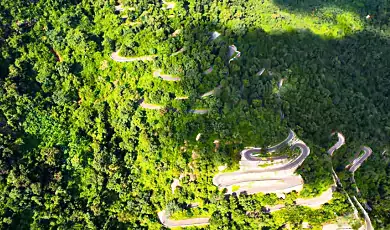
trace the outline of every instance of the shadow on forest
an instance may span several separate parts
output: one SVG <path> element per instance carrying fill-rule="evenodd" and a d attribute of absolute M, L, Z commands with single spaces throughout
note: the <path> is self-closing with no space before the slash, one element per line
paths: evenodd
<path fill-rule="evenodd" d="M 196 89 L 205 84 L 209 87 L 223 85 L 222 90 L 211 105 L 212 113 L 208 115 L 198 116 L 187 125 L 185 130 L 180 130 L 178 139 L 186 138 L 198 132 L 220 135 L 226 131 L 229 135 L 234 135 L 235 126 L 250 119 L 250 115 L 259 110 L 263 111 L 270 110 L 277 116 L 281 107 L 285 114 L 284 126 L 293 129 L 307 143 L 327 148 L 333 143 L 328 136 L 334 131 L 340 131 L 347 137 L 348 147 L 344 158 L 352 155 L 361 145 L 369 145 L 378 150 L 389 144 L 390 128 L 390 63 L 390 40 L 371 31 L 365 30 L 346 36 L 341 39 L 325 39 L 306 30 L 298 30 L 280 33 L 267 33 L 260 29 L 249 29 L 242 37 L 225 28 L 216 29 L 225 36 L 211 42 L 206 38 L 216 27 L 211 25 L 200 28 L 187 28 L 185 38 L 203 40 L 202 46 L 209 48 L 214 57 L 203 62 L 222 59 L 223 63 L 215 75 L 198 75 L 202 80 L 198 82 L 193 81 L 190 76 L 184 76 L 183 89 Z M 228 65 L 227 47 L 235 43 L 242 56 Z M 275 136 L 284 135 L 279 133 L 265 133 L 274 127 L 268 126 L 259 128 L 267 131 L 261 135 L 256 131 L 250 133 L 260 139 L 267 139 L 275 141 Z M 198 58 L 208 52 L 191 51 L 183 54 L 186 59 Z M 281 104 L 277 99 L 275 91 L 278 82 L 282 78 L 286 79 L 281 89 Z M 215 159 L 215 152 L 205 150 L 206 158 Z M 180 121 L 173 123 L 186 123 L 181 115 L 172 115 Z M 319 166 L 309 160 L 310 156 L 306 161 L 312 169 Z M 263 68 L 267 69 L 260 77 L 255 74 Z M 194 102 L 184 102 L 189 109 Z M 271 143 L 267 141 L 258 144 L 262 146 Z M 200 61 L 198 68 L 206 69 Z M 232 113 L 235 119 L 228 119 Z M 368 160 L 378 160 L 375 156 Z M 190 66 L 185 72 L 192 71 Z M 225 122 L 234 122 L 228 126 Z M 263 118 L 253 117 L 254 120 Z M 338 170 L 345 170 L 339 166 Z M 249 106 L 242 102 L 247 101 Z M 258 104 L 259 99 L 262 103 Z"/>
<path fill-rule="evenodd" d="M 81 139 L 73 143 L 82 146 L 96 145 L 96 150 L 72 148 L 84 154 L 85 160 L 80 163 L 80 175 L 72 176 L 72 194 L 79 194 L 83 176 L 91 176 L 95 170 L 101 174 L 99 187 L 106 188 L 111 173 L 109 165 L 118 165 L 118 176 L 131 184 L 127 191 L 142 189 L 142 201 L 134 201 L 129 210 L 151 202 L 152 189 L 139 182 L 141 173 L 146 172 L 151 179 L 168 171 L 180 164 L 186 166 L 188 162 L 176 162 L 172 149 L 182 144 L 185 139 L 195 140 L 194 134 L 201 132 L 210 139 L 222 139 L 233 142 L 257 141 L 258 146 L 274 144 L 285 138 L 289 127 L 313 149 L 317 146 L 328 147 L 330 133 L 334 130 L 341 131 L 352 146 L 368 145 L 381 147 L 389 143 L 390 131 L 390 64 L 390 40 L 370 31 L 363 31 L 338 39 L 325 39 L 307 30 L 292 30 L 288 32 L 268 33 L 258 28 L 241 28 L 233 30 L 211 23 L 201 26 L 189 26 L 183 29 L 183 38 L 187 51 L 174 57 L 166 54 L 152 66 L 166 70 L 183 68 L 183 80 L 178 84 L 191 96 L 190 100 L 171 104 L 179 113 L 172 110 L 161 111 L 157 116 L 146 116 L 144 110 L 140 109 L 137 96 L 131 97 L 124 94 L 145 94 L 148 88 L 138 90 L 136 83 L 143 71 L 149 71 L 151 67 L 141 62 L 129 64 L 135 74 L 129 73 L 132 79 L 119 89 L 119 96 L 113 99 L 106 95 L 99 95 L 102 82 L 112 90 L 117 81 L 110 82 L 108 76 L 99 81 L 102 71 L 86 64 L 90 59 L 72 65 L 72 70 L 79 78 L 84 70 L 88 78 L 81 80 L 90 93 L 85 93 L 85 102 L 78 102 L 72 98 L 61 104 L 51 103 L 61 109 L 65 103 L 85 116 L 80 117 L 80 123 L 90 123 L 78 128 L 77 135 Z M 318 1 L 306 1 L 291 5 L 292 1 L 275 1 L 280 7 L 295 11 L 310 11 L 312 4 L 329 5 Z M 187 116 L 188 112 L 197 102 L 211 108 L 210 114 Z M 228 45 L 236 45 L 242 56 L 228 64 Z M 120 195 L 114 189 L 102 190 L 102 200 L 116 201 Z M 201 101 L 198 96 L 218 86 L 223 86 L 218 95 Z M 212 160 L 217 154 L 211 141 L 200 153 Z M 334 5 L 345 10 L 351 8 L 358 11 L 359 7 L 345 0 Z M 144 162 L 150 162 L 154 169 L 133 164 L 140 154 Z M 101 227 L 109 218 L 105 216 L 90 217 Z M 137 217 L 149 217 L 158 222 L 154 210 L 150 211 L 153 215 L 142 214 L 135 208 Z M 280 92 L 281 101 L 277 100 L 277 84 L 281 78 L 285 80 Z M 220 38 L 210 42 L 210 33 L 216 30 L 222 34 Z M 61 83 L 62 76 L 50 82 L 50 76 L 45 76 L 45 81 L 55 84 Z M 86 31 L 83 36 L 97 42 L 101 41 Z M 215 70 L 209 75 L 202 74 L 211 64 Z M 120 63 L 119 74 L 127 71 L 126 66 Z M 170 184 L 168 179 L 163 177 L 155 182 Z M 286 115 L 282 123 L 279 117 L 279 108 Z M 235 146 L 224 148 L 237 155 Z M 192 152 L 188 151 L 185 160 L 192 161 Z M 112 48 L 112 40 L 104 44 L 95 44 Z M 27 87 L 27 98 L 33 95 L 31 87 Z M 82 171 L 90 164 L 95 166 L 94 170 Z M 34 138 L 26 143 L 38 147 Z M 260 76 L 256 75 L 264 67 L 264 73 Z M 227 157 L 221 153 L 219 157 L 228 161 Z M 62 93 L 62 84 L 55 90 Z M 19 86 L 27 82 L 14 81 Z M 94 70 L 99 71 L 99 76 L 92 74 Z M 165 157 L 161 147 L 167 148 Z M 94 157 L 95 163 L 86 162 Z M 67 183 L 67 174 L 62 183 Z M 102 202 L 107 207 L 112 203 Z M 64 93 L 61 98 L 70 97 Z M 69 111 L 59 110 L 65 114 Z M 119 77 L 108 70 L 113 76 Z"/>
<path fill-rule="evenodd" d="M 370 15 L 375 17 L 379 16 L 375 14 L 379 11 L 383 11 L 379 13 L 381 13 L 380 18 L 385 19 L 387 15 L 383 15 L 384 11 L 386 7 L 386 1 L 380 0 L 381 1 L 367 0 L 333 0 L 322 1 L 320 0 L 273 0 L 275 4 L 279 6 L 283 9 L 294 12 L 313 12 L 321 8 L 327 8 L 325 7 L 333 8 L 337 8 L 341 10 L 345 10 L 352 11 L 361 15 L 362 16 Z"/>
<path fill-rule="evenodd" d="M 277 112 L 280 106 L 286 115 L 288 126 L 299 133 L 303 130 L 301 138 L 327 148 L 330 134 L 334 129 L 343 132 L 351 144 L 358 146 L 365 144 L 369 145 L 382 146 L 386 145 L 390 134 L 390 120 L 388 116 L 390 105 L 389 94 L 390 88 L 389 63 L 390 57 L 389 40 L 381 37 L 372 32 L 364 31 L 347 36 L 342 39 L 326 40 L 306 30 L 300 30 L 275 34 L 268 34 L 259 29 L 252 30 L 241 37 L 228 30 L 219 29 L 230 36 L 220 40 L 218 49 L 212 44 L 212 52 L 224 60 L 225 65 L 218 76 L 227 76 L 207 80 L 208 76 L 202 76 L 202 80 L 198 84 L 185 77 L 183 88 L 196 88 L 205 83 L 210 86 L 220 84 L 224 86 L 215 105 L 219 114 L 226 116 L 240 105 L 241 100 L 246 100 L 252 105 L 252 109 L 258 109 L 253 104 L 258 100 L 262 100 L 262 106 Z M 241 52 L 241 57 L 227 66 L 227 46 L 234 43 Z M 273 89 L 277 87 L 277 83 L 282 77 L 286 79 L 281 90 L 282 104 L 278 103 Z M 267 69 L 262 76 L 256 76 L 257 72 L 263 68 Z M 190 28 L 191 32 L 205 30 Z M 189 56 L 203 55 L 192 52 Z M 210 122 L 201 118 L 198 122 Z M 204 47 L 211 45 L 205 42 Z"/>

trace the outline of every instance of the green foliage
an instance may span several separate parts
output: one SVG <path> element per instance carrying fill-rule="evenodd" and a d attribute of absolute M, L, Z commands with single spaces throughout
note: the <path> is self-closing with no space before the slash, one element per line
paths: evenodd
<path fill-rule="evenodd" d="M 385 1 L 288 1 L 216 1 L 177 1 L 173 10 L 158 1 L 122 1 L 124 12 L 114 12 L 115 1 L 4 0 L 0 2 L 0 212 L 0 227 L 6 229 L 45 229 L 50 228 L 73 229 L 162 229 L 156 212 L 166 209 L 170 216 L 211 216 L 210 229 L 277 229 L 286 223 L 298 229 L 303 220 L 315 226 L 351 212 L 343 196 L 338 193 L 333 201 L 317 210 L 295 206 L 293 201 L 298 194 L 288 194 L 285 200 L 278 199 L 275 194 L 242 195 L 225 197 L 212 183 L 217 167 L 226 164 L 230 170 L 236 169 L 240 151 L 247 146 L 269 146 L 283 139 L 290 127 L 310 146 L 312 152 L 298 171 L 306 184 L 299 197 L 313 197 L 324 191 L 333 183 L 330 170 L 332 164 L 325 151 L 335 141 L 328 138 L 332 130 L 340 130 L 347 138 L 347 144 L 335 153 L 333 165 L 345 185 L 352 176 L 343 169 L 358 147 L 364 144 L 373 147 L 374 153 L 355 175 L 362 199 L 372 207 L 370 214 L 376 228 L 389 229 L 389 173 L 388 154 L 378 154 L 390 147 L 389 86 L 389 4 Z M 154 61 L 121 63 L 111 60 L 110 54 L 119 49 L 122 56 L 158 55 Z M 289 207 L 272 215 L 262 211 L 265 206 L 285 202 Z M 180 77 L 181 81 L 167 82 L 152 75 L 158 69 L 167 74 Z M 228 47 L 236 45 L 242 56 L 228 64 Z M 147 110 L 139 106 L 141 100 L 165 106 L 160 110 Z M 193 108 L 207 108 L 210 112 L 204 115 L 188 113 Z M 173 194 L 170 186 L 174 178 L 181 178 L 179 186 Z M 191 201 L 201 203 L 199 208 L 189 212 L 188 205 Z M 219 86 L 216 94 L 205 98 L 199 96 Z M 210 35 L 215 30 L 222 35 L 211 42 Z M 286 79 L 280 90 L 276 86 L 282 77 Z M 188 96 L 188 100 L 175 100 L 182 95 Z M 214 69 L 208 74 L 203 74 L 211 65 Z M 201 140 L 194 141 L 198 133 L 202 133 Z M 256 75 L 263 67 L 265 72 L 260 76 Z M 219 139 L 219 149 L 212 143 Z M 280 110 L 286 115 L 284 119 L 280 117 Z M 181 47 L 186 49 L 174 55 Z M 367 13 L 374 17 L 366 20 Z"/>

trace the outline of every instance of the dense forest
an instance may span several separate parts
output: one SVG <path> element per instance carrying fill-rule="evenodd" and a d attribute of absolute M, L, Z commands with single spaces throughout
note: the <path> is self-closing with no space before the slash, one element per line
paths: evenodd
<path fill-rule="evenodd" d="M 342 190 L 336 191 L 332 201 L 317 210 L 295 205 L 293 201 L 296 197 L 313 197 L 328 189 L 333 182 L 331 171 L 333 165 L 346 190 L 365 204 L 376 229 L 390 229 L 390 36 L 390 2 L 383 0 L 297 0 L 223 0 L 192 0 L 169 2 L 154 0 L 31 0 L 1 0 L 0 5 L 0 223 L 1 229 L 165 229 L 156 213 L 166 208 L 174 218 L 208 215 L 212 218 L 206 229 L 280 229 L 287 226 L 300 230 L 302 222 L 308 222 L 315 228 L 343 217 L 356 228 L 360 225 L 352 221 L 352 211 Z M 239 152 L 247 146 L 267 147 L 284 139 L 290 128 L 311 147 L 311 154 L 298 170 L 305 182 L 304 189 L 298 194 L 291 192 L 283 200 L 273 194 L 237 195 L 226 196 L 211 182 L 220 165 L 227 165 L 230 171 L 238 168 Z M 371 146 L 373 153 L 353 175 L 344 169 L 362 145 Z M 335 131 L 343 132 L 347 144 L 337 150 L 332 158 L 325 151 L 338 140 L 330 134 Z M 262 212 L 265 205 L 284 203 L 287 208 L 274 213 Z M 148 59 L 129 62 L 114 61 L 113 52 L 123 57 Z M 171 82 L 155 76 L 156 70 L 181 79 Z M 172 194 L 171 183 L 183 175 L 181 186 Z M 230 60 L 229 47 L 234 44 L 241 54 Z M 142 108 L 141 103 L 160 105 L 160 109 Z M 198 201 L 199 207 L 190 211 L 185 206 Z M 208 111 L 204 115 L 192 112 L 197 110 Z M 215 30 L 221 35 L 212 39 Z M 212 89 L 214 94 L 203 96 Z"/>

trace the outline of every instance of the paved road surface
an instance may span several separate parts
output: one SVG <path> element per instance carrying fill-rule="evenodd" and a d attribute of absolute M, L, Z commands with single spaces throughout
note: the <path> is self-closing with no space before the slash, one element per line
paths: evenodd
<path fill-rule="evenodd" d="M 285 140 L 274 146 L 266 148 L 264 151 L 267 152 L 274 152 L 278 150 L 282 147 L 286 145 L 296 137 L 295 133 L 291 130 L 290 129 L 288 137 Z M 260 157 L 252 156 L 261 151 L 261 148 L 252 148 L 248 150 L 245 150 L 240 154 L 244 154 L 244 156 L 247 160 L 252 161 L 261 161 L 262 159 L 262 157 Z M 271 159 L 283 159 L 286 157 L 275 157 Z"/>
<path fill-rule="evenodd" d="M 214 40 L 220 36 L 221 34 L 216 31 L 214 31 L 211 35 L 211 36 L 210 40 Z"/>
<path fill-rule="evenodd" d="M 358 206 L 361 210 L 363 213 L 365 220 L 366 230 L 374 230 L 374 229 L 371 222 L 370 218 L 368 214 L 358 200 L 357 200 L 355 196 L 353 196 L 353 198 L 358 205 Z"/>
<path fill-rule="evenodd" d="M 115 11 L 122 12 L 124 10 L 123 5 L 119 5 L 115 6 Z"/>
<path fill-rule="evenodd" d="M 194 218 L 182 220 L 171 220 L 167 218 L 165 210 L 162 211 L 158 213 L 158 215 L 159 218 L 161 223 L 166 227 L 169 228 L 180 227 L 182 227 L 197 226 L 210 224 L 209 223 L 210 218 Z"/>
<path fill-rule="evenodd" d="M 143 102 L 139 105 L 143 108 L 157 110 L 159 110 L 163 108 L 163 106 L 155 104 L 151 104 Z"/>
<path fill-rule="evenodd" d="M 335 151 L 341 147 L 341 146 L 345 144 L 345 138 L 342 133 L 337 132 L 338 139 L 337 143 L 333 146 L 327 151 L 329 155 L 330 154 L 332 156 L 334 152 Z M 333 132 L 332 136 L 334 134 Z"/>
<path fill-rule="evenodd" d="M 257 174 L 251 174 L 250 177 L 244 178 L 242 179 L 238 178 L 234 178 L 238 180 L 229 181 L 233 184 L 230 185 L 234 185 L 241 186 L 237 190 L 233 191 L 232 186 L 228 186 L 228 190 L 226 194 L 230 194 L 235 193 L 239 194 L 244 192 L 248 194 L 265 193 L 286 193 L 294 191 L 298 192 L 302 190 L 304 182 L 301 176 L 290 176 L 261 180 L 261 173 Z"/>
<path fill-rule="evenodd" d="M 346 194 L 348 202 L 350 203 L 353 209 L 355 219 L 358 219 L 358 211 L 356 207 L 352 201 L 349 195 L 345 190 L 338 176 L 334 170 L 333 165 L 332 166 L 332 173 L 337 182 L 337 186 L 338 184 L 342 189 L 345 194 Z M 328 153 L 332 156 L 334 151 L 338 149 L 341 145 L 345 143 L 345 137 L 340 133 L 338 133 L 339 140 L 338 141 L 335 145 L 328 150 Z M 339 146 L 333 150 L 331 149 L 335 146 Z"/>
<path fill-rule="evenodd" d="M 188 111 L 191 113 L 198 114 L 205 114 L 209 112 L 209 110 L 207 109 L 196 109 Z"/>
<path fill-rule="evenodd" d="M 320 196 L 307 199 L 299 198 L 296 200 L 296 204 L 313 208 L 318 208 L 322 205 L 329 202 L 332 199 L 333 195 L 333 186 L 327 190 L 320 195 Z"/>
<path fill-rule="evenodd" d="M 260 76 L 264 73 L 265 69 L 266 68 L 262 68 L 259 72 L 256 73 L 257 76 Z"/>
<path fill-rule="evenodd" d="M 201 95 L 201 99 L 202 98 L 213 95 L 216 93 L 214 92 L 222 87 L 220 86 L 219 86 L 214 89 Z"/>
<path fill-rule="evenodd" d="M 256 172 L 262 171 L 265 172 L 271 172 L 283 170 L 288 170 L 290 169 L 299 167 L 310 153 L 310 148 L 307 146 L 302 142 L 299 142 L 294 144 L 291 148 L 298 148 L 301 150 L 301 154 L 296 158 L 286 164 L 285 164 L 281 166 L 269 169 L 265 168 L 266 169 L 256 169 Z M 250 161 L 258 161 L 259 157 L 253 157 L 252 154 L 252 149 L 250 149 L 243 153 L 246 159 Z"/>
<path fill-rule="evenodd" d="M 327 190 L 328 191 L 323 192 L 320 196 L 312 198 L 305 199 L 301 198 L 299 198 L 295 201 L 296 205 L 306 206 L 312 208 L 318 208 L 322 205 L 328 202 L 332 199 L 333 192 L 332 187 Z M 272 212 L 280 210 L 284 208 L 286 206 L 283 204 L 279 204 L 269 207 L 267 207 L 267 211 L 270 212 Z"/>
<path fill-rule="evenodd" d="M 171 75 L 165 74 L 161 74 L 161 70 L 157 70 L 153 72 L 153 76 L 158 77 L 166 81 L 180 81 L 181 79 L 180 77 L 176 77 Z"/>
<path fill-rule="evenodd" d="M 301 150 L 301 154 L 296 158 L 286 164 L 277 167 L 271 168 L 262 168 L 250 170 L 242 172 L 238 171 L 238 172 L 227 173 L 221 174 L 216 175 L 213 179 L 213 184 L 219 187 L 225 187 L 235 183 L 237 183 L 237 179 L 231 179 L 234 178 L 241 178 L 246 175 L 253 175 L 253 181 L 258 181 L 262 179 L 260 177 L 259 179 L 259 174 L 267 172 L 275 172 L 279 171 L 290 170 L 299 167 L 310 153 L 310 148 L 307 146 L 302 142 L 298 142 L 293 145 L 292 148 L 298 148 Z"/>
<path fill-rule="evenodd" d="M 362 149 L 364 152 L 364 154 L 354 160 L 349 166 L 350 166 L 349 171 L 351 172 L 355 172 L 361 165 L 372 153 L 372 149 L 366 146 L 363 146 Z"/>
<path fill-rule="evenodd" d="M 118 51 L 111 53 L 111 57 L 114 61 L 119 62 L 126 62 L 143 61 L 152 61 L 158 56 L 156 55 L 152 55 L 137 57 L 123 57 L 119 55 L 119 51 Z"/>

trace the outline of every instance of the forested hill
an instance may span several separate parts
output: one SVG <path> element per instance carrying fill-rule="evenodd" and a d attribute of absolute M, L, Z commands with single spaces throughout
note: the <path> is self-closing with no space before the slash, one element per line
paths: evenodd
<path fill-rule="evenodd" d="M 266 147 L 283 140 L 291 128 L 313 151 L 299 170 L 305 181 L 303 196 L 315 196 L 324 191 L 332 184 L 331 161 L 325 151 L 336 141 L 331 135 L 335 130 L 345 135 L 347 144 L 337 151 L 333 165 L 343 182 L 348 184 L 352 176 L 344 169 L 360 146 L 367 145 L 375 151 L 354 176 L 360 189 L 358 199 L 370 206 L 371 220 L 377 229 L 390 229 L 390 165 L 390 5 L 389 1 L 359 0 L 325 1 L 255 0 L 239 1 L 197 0 L 166 2 L 154 0 L 109 0 L 1 0 L 0 5 L 0 223 L 1 229 L 164 229 L 156 214 L 167 207 L 174 211 L 193 201 L 209 204 L 203 212 L 211 215 L 210 229 L 279 229 L 287 223 L 294 228 L 300 228 L 302 221 L 309 221 L 315 228 L 340 216 L 348 217 L 352 214 L 341 191 L 332 203 L 315 211 L 290 205 L 284 215 L 261 213 L 260 208 L 277 200 L 275 195 L 243 196 L 240 205 L 237 197 L 226 198 L 211 181 L 221 165 L 227 165 L 229 170 L 237 169 L 240 150 L 247 146 Z M 171 188 L 172 180 L 184 174 L 184 186 L 173 194 Z M 233 44 L 242 55 L 229 56 Z M 354 191 L 353 186 L 346 186 L 348 191 Z M 248 211 L 257 213 L 248 218 Z"/>

